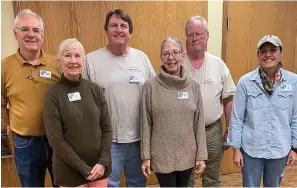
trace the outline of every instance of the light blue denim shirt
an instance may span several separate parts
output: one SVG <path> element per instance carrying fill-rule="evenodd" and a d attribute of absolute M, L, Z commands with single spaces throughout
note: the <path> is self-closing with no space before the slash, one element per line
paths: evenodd
<path fill-rule="evenodd" d="M 297 75 L 291 72 L 281 69 L 282 77 L 273 90 L 273 94 L 269 96 L 263 87 L 259 72 L 259 67 L 257 69 L 244 75 L 239 81 L 236 88 L 236 93 L 234 97 L 229 131 L 226 145 L 228 145 L 234 148 L 242 148 L 249 155 L 256 158 L 275 159 L 285 157 L 289 152 L 292 146 L 297 149 Z"/>

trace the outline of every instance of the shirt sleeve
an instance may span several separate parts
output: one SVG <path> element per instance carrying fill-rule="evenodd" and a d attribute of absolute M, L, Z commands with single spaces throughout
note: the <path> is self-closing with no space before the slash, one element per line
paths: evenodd
<path fill-rule="evenodd" d="M 104 93 L 100 88 L 101 87 L 97 86 L 97 91 L 100 103 L 101 112 L 100 117 L 100 125 L 102 134 L 101 143 L 101 153 L 100 158 L 98 162 L 98 164 L 103 164 L 101 165 L 107 166 L 110 164 L 111 160 L 111 155 L 112 135 L 112 130 L 110 120 L 110 116 L 109 116 L 107 103 L 105 98 Z"/>
<path fill-rule="evenodd" d="M 246 113 L 246 101 L 247 97 L 246 90 L 245 86 L 242 80 L 239 80 L 238 84 L 236 88 L 236 92 L 233 101 L 232 111 L 231 115 L 228 135 L 227 139 L 227 143 L 226 145 L 230 146 L 233 148 L 241 148 L 243 124 Z"/>
<path fill-rule="evenodd" d="M 152 65 L 147 55 L 145 53 L 145 63 L 147 70 L 146 69 L 147 73 L 147 77 L 150 78 L 156 75 L 156 74 L 153 67 L 152 66 Z"/>
<path fill-rule="evenodd" d="M 46 92 L 44 96 L 44 120 L 47 132 L 48 141 L 55 152 L 58 155 L 67 163 L 72 167 L 80 172 L 84 177 L 88 176 L 92 168 L 85 163 L 76 153 L 72 147 L 67 143 L 63 136 L 62 129 L 61 121 L 59 112 L 58 99 L 52 94 L 48 92 Z"/>
<path fill-rule="evenodd" d="M 297 148 L 297 84 L 295 87 L 295 92 L 293 98 L 292 116 L 291 123 L 291 130 L 292 140 L 292 144 L 293 148 Z"/>
<path fill-rule="evenodd" d="M 7 106 L 8 105 L 8 101 L 6 89 L 6 84 L 4 68 L 2 66 L 1 71 L 1 118 L 5 124 L 5 125 L 9 125 L 9 114 Z"/>
<path fill-rule="evenodd" d="M 91 76 L 89 64 L 89 59 L 87 55 L 85 57 L 85 61 L 83 66 L 82 77 L 87 80 L 92 81 L 91 78 Z"/>
<path fill-rule="evenodd" d="M 194 125 L 196 144 L 197 144 L 196 161 L 207 160 L 208 158 L 207 148 L 206 139 L 205 125 L 204 116 L 203 103 L 201 91 L 199 84 L 197 83 L 196 95 L 198 96 L 197 107 L 197 109 L 195 113 L 195 122 L 194 120 L 195 125 Z"/>
<path fill-rule="evenodd" d="M 151 108 L 152 108 L 151 104 L 151 100 L 150 85 L 148 81 L 146 81 L 142 89 L 142 95 L 141 114 L 141 121 L 140 125 L 141 137 L 141 156 L 142 160 L 146 160 L 151 159 L 151 153 L 150 149 L 152 125 L 152 117 Z"/>
<path fill-rule="evenodd" d="M 223 84 L 222 97 L 224 99 L 230 97 L 228 96 L 233 96 L 235 93 L 236 88 L 230 72 L 230 71 L 224 62 L 222 60 L 222 80 Z"/>

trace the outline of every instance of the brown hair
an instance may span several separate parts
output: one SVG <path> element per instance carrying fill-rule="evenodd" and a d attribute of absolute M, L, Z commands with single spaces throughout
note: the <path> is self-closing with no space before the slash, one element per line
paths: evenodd
<path fill-rule="evenodd" d="M 106 19 L 104 27 L 105 31 L 109 30 L 108 29 L 109 21 L 112 15 L 115 15 L 113 14 L 120 16 L 120 18 L 124 21 L 128 23 L 129 27 L 129 33 L 132 34 L 133 30 L 133 26 L 132 21 L 130 16 L 121 10 L 120 9 L 116 9 L 111 11 L 106 15 Z"/>

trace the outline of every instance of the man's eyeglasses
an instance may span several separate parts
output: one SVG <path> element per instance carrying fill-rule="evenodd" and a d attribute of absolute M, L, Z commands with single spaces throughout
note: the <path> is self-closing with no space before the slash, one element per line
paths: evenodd
<path fill-rule="evenodd" d="M 32 31 L 35 35 L 39 35 L 43 33 L 44 32 L 40 29 L 38 28 L 34 28 L 30 29 L 32 28 L 26 27 L 16 27 L 16 29 L 17 29 L 21 32 L 25 34 L 27 34 L 32 30 Z"/>
<path fill-rule="evenodd" d="M 203 32 L 195 32 L 188 34 L 187 33 L 187 38 L 195 39 L 194 38 L 195 36 L 199 39 L 203 38 L 205 33 L 208 31 L 206 30 Z"/>
<path fill-rule="evenodd" d="M 164 59 L 168 59 L 170 56 L 171 55 L 175 58 L 179 57 L 179 56 L 181 53 L 181 51 L 174 51 L 172 52 L 165 52 L 161 54 L 161 57 Z"/>

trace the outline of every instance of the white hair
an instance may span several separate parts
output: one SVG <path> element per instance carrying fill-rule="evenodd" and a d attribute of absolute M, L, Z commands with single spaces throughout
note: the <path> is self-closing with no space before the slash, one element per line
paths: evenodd
<path fill-rule="evenodd" d="M 183 46 L 181 42 L 177 37 L 173 36 L 168 36 L 166 37 L 165 37 L 161 44 L 161 53 L 162 55 L 162 50 L 165 43 L 170 40 L 177 42 L 179 44 L 181 52 L 184 52 L 184 50 Z"/>
<path fill-rule="evenodd" d="M 85 55 L 85 51 L 83 45 L 75 38 L 68 38 L 70 39 L 66 39 L 61 42 L 58 49 L 58 52 L 56 56 L 57 59 L 60 60 L 64 52 L 67 51 L 71 50 L 75 48 L 80 48 L 82 50 L 83 54 L 84 57 Z"/>
<path fill-rule="evenodd" d="M 44 35 L 44 24 L 43 20 L 40 16 L 33 12 L 29 9 L 23 9 L 16 17 L 14 23 L 14 28 L 20 27 L 19 26 L 20 22 L 20 18 L 23 16 L 34 16 L 39 20 L 41 29 L 41 34 Z"/>
<path fill-rule="evenodd" d="M 189 18 L 186 23 L 185 26 L 185 30 L 186 32 L 186 28 L 187 24 L 188 24 L 193 21 L 197 20 L 201 21 L 202 24 L 206 31 L 208 31 L 208 26 L 207 22 L 205 18 L 201 16 L 194 16 L 190 18 Z"/>

